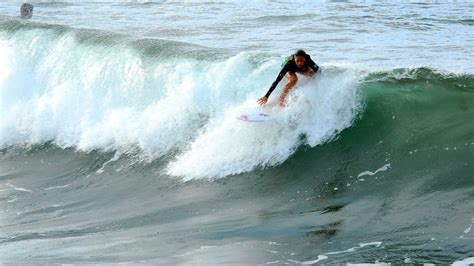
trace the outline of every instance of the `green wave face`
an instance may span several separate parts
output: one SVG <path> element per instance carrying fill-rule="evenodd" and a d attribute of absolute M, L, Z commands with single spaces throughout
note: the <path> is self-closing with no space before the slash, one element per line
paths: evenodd
<path fill-rule="evenodd" d="M 365 96 L 365 108 L 363 117 L 356 125 L 366 130 L 372 129 L 380 134 L 388 134 L 398 139 L 420 138 L 420 141 L 427 138 L 433 137 L 439 145 L 451 145 L 443 142 L 453 138 L 458 141 L 464 141 L 468 142 L 474 130 L 473 123 L 470 123 L 474 113 L 474 77 L 470 75 L 457 75 L 446 73 L 442 73 L 427 68 L 399 69 L 386 73 L 376 73 L 368 75 L 361 83 L 361 88 Z M 459 136 L 463 132 L 464 139 Z M 395 144 L 404 144 L 400 142 Z"/>
<path fill-rule="evenodd" d="M 341 133 L 338 139 L 319 148 L 311 157 L 321 153 L 332 154 L 326 160 L 337 162 L 326 166 L 342 170 L 343 180 L 355 181 L 346 177 L 356 178 L 359 174 L 367 170 L 373 171 L 385 165 L 390 165 L 391 170 L 379 173 L 392 181 L 386 181 L 385 185 L 392 185 L 402 183 L 409 187 L 418 182 L 426 183 L 421 191 L 432 191 L 433 189 L 465 188 L 472 185 L 474 150 L 474 77 L 470 75 L 455 75 L 424 68 L 416 69 L 396 69 L 389 72 L 371 73 L 361 80 L 360 87 L 364 100 L 364 109 L 352 126 Z M 367 193 L 376 193 L 368 188 Z M 383 188 L 386 194 L 391 190 Z"/>

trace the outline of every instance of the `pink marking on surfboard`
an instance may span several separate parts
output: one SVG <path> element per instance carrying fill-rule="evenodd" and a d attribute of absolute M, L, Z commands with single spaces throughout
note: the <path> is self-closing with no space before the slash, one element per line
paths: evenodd
<path fill-rule="evenodd" d="M 240 118 L 244 120 L 248 120 L 248 116 L 246 115 L 241 115 Z"/>

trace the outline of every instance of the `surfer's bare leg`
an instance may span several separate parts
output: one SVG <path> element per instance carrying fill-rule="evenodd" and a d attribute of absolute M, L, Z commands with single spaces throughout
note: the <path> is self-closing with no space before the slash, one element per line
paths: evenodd
<path fill-rule="evenodd" d="M 298 80 L 296 73 L 292 72 L 288 72 L 285 76 L 288 82 L 287 83 L 284 87 L 278 99 L 278 104 L 281 106 L 283 106 L 285 101 L 285 99 L 290 90 L 295 86 Z"/>

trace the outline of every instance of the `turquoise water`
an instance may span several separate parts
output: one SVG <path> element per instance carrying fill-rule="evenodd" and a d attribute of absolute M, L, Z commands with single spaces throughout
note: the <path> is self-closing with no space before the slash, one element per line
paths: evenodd
<path fill-rule="evenodd" d="M 19 3 L 0 3 L 0 206 L 0 255 L 2 262 L 39 263 L 105 263 L 138 262 L 170 264 L 274 264 L 365 263 L 472 263 L 474 244 L 473 240 L 474 150 L 473 4 L 469 3 L 446 3 L 360 4 L 336 2 L 290 4 L 276 1 L 251 3 L 223 2 L 107 3 L 36 3 L 32 21 L 18 19 Z M 279 71 L 279 61 L 299 47 L 305 49 L 323 69 L 314 80 L 302 78 L 289 97 L 287 108 L 272 110 L 273 122 L 250 124 L 235 119 L 241 112 L 260 111 L 255 101 L 264 94 Z M 281 85 L 270 99 L 277 97 Z"/>

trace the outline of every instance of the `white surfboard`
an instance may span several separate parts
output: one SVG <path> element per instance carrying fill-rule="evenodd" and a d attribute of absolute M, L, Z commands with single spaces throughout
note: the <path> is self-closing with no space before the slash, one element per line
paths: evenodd
<path fill-rule="evenodd" d="M 251 113 L 247 114 L 243 114 L 237 117 L 237 119 L 248 122 L 263 122 L 271 120 L 271 118 L 269 115 L 262 113 Z"/>

